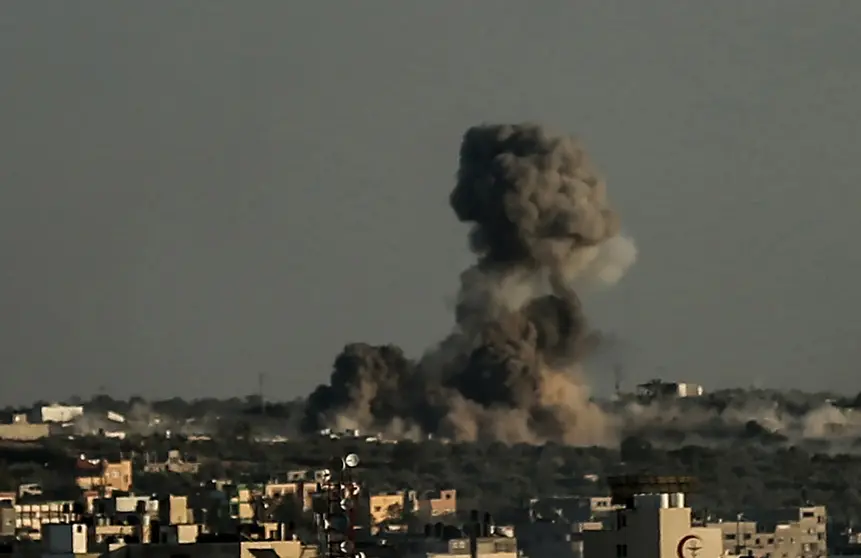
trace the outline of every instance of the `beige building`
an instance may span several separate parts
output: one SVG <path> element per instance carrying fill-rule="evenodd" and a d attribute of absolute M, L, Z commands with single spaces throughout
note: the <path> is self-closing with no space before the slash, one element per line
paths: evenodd
<path fill-rule="evenodd" d="M 16 441 L 33 441 L 48 437 L 51 433 L 51 429 L 49 424 L 29 422 L 26 414 L 14 414 L 10 424 L 0 424 L 0 439 Z"/>
<path fill-rule="evenodd" d="M 14 506 L 15 512 L 16 530 L 27 533 L 31 539 L 39 539 L 44 524 L 56 524 L 69 522 L 73 519 L 74 501 L 57 501 L 25 502 L 19 501 Z"/>
<path fill-rule="evenodd" d="M 81 457 L 78 462 L 76 481 L 77 486 L 83 491 L 96 490 L 104 490 L 108 491 L 115 490 L 125 492 L 131 491 L 133 475 L 132 464 L 131 460 L 123 459 L 116 462 L 112 462 L 105 460 L 91 460 Z"/>
<path fill-rule="evenodd" d="M 640 481 L 627 479 L 624 494 L 616 494 L 614 500 L 624 502 L 624 508 L 614 512 L 603 530 L 588 530 L 583 533 L 583 558 L 717 558 L 724 555 L 722 534 L 719 528 L 693 526 L 691 520 L 691 509 L 685 506 L 685 497 L 683 491 L 688 481 L 671 477 L 645 477 Z M 650 493 L 650 487 L 674 487 L 680 491 L 672 493 Z"/>
<path fill-rule="evenodd" d="M 369 497 L 370 518 L 372 526 L 377 526 L 386 522 L 398 522 L 402 520 L 404 516 L 404 512 L 409 509 L 407 503 L 408 493 L 401 491 L 390 493 L 382 493 L 374 494 Z"/>
<path fill-rule="evenodd" d="M 794 508 L 785 508 L 768 511 L 756 511 L 742 514 L 738 521 L 714 523 L 708 525 L 721 530 L 725 552 L 760 558 L 789 556 L 795 558 L 824 558 L 827 554 L 827 537 L 826 533 L 827 515 L 825 506 L 807 506 Z"/>
<path fill-rule="evenodd" d="M 438 517 L 447 515 L 456 514 L 458 510 L 458 503 L 457 492 L 454 488 L 435 492 L 426 493 L 416 500 L 415 507 L 415 513 L 420 521 L 429 522 Z"/>
<path fill-rule="evenodd" d="M 149 461 L 144 464 L 144 471 L 148 473 L 162 473 L 193 474 L 197 473 L 200 468 L 200 463 L 192 461 L 186 461 L 179 450 L 169 450 L 165 461 Z"/>
<path fill-rule="evenodd" d="M 172 526 L 161 529 L 162 533 L 154 537 L 154 542 L 132 543 L 98 541 L 94 535 L 94 529 L 82 524 L 51 525 L 46 530 L 40 556 L 44 558 L 75 556 L 81 558 L 234 558 L 257 558 L 264 556 L 275 558 L 316 558 L 317 554 L 316 549 L 292 540 L 274 540 L 242 541 L 210 543 L 195 542 L 197 532 L 194 526 Z M 143 540 L 149 539 L 148 534 L 141 531 L 140 535 Z M 27 554 L 18 554 L 23 557 Z"/>

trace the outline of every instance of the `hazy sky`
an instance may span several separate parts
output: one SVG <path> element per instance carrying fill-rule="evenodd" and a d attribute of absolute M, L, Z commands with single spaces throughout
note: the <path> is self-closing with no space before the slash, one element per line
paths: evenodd
<path fill-rule="evenodd" d="M 266 373 L 268 397 L 302 396 L 328 376 L 335 355 L 348 341 L 396 342 L 415 355 L 448 331 L 458 272 L 470 262 L 463 227 L 448 207 L 462 131 L 481 121 L 537 121 L 581 137 L 609 182 L 610 194 L 639 247 L 639 262 L 617 288 L 586 297 L 590 316 L 624 340 L 619 356 L 630 382 L 657 377 L 703 382 L 707 387 L 759 384 L 859 391 L 858 363 L 861 206 L 861 2 L 855 1 L 454 1 L 383 0 L 355 1 L 39 2 L 6 0 L 0 4 L 0 252 L 0 403 L 90 394 L 102 388 L 113 395 L 186 396 L 247 394 L 257 389 L 257 373 Z"/>

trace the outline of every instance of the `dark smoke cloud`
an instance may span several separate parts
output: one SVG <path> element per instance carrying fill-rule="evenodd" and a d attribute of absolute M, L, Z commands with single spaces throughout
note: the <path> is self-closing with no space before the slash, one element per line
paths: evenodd
<path fill-rule="evenodd" d="M 614 424 L 591 402 L 580 372 L 580 363 L 602 338 L 589 330 L 574 284 L 582 279 L 614 283 L 635 260 L 634 243 L 620 235 L 619 219 L 608 203 L 605 186 L 578 143 L 570 137 L 550 135 L 538 125 L 483 125 L 470 128 L 463 137 L 456 185 L 449 200 L 458 220 L 471 224 L 470 245 L 478 261 L 462 273 L 453 333 L 416 363 L 409 361 L 397 347 L 352 344 L 337 358 L 330 384 L 319 387 L 308 400 L 306 427 L 310 429 L 329 425 L 411 434 L 433 433 L 465 440 L 484 438 L 513 442 L 613 443 L 615 436 Z"/>

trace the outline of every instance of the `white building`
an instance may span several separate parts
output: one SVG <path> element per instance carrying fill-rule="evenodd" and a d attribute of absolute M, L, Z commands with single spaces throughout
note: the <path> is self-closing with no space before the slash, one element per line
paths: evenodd
<path fill-rule="evenodd" d="M 701 385 L 692 383 L 670 382 L 665 382 L 658 380 L 651 380 L 653 381 L 638 385 L 638 396 L 651 398 L 662 397 L 676 398 L 697 397 L 704 395 L 704 389 Z"/>
<path fill-rule="evenodd" d="M 649 489 L 663 485 L 669 487 L 673 485 L 672 477 L 651 477 L 650 481 L 641 481 L 639 489 L 630 478 L 627 486 L 628 492 L 618 497 L 626 502 L 623 508 L 614 512 L 603 530 L 588 530 L 583 532 L 583 558 L 717 558 L 725 556 L 721 529 L 710 527 L 694 527 L 691 522 L 691 509 L 686 507 L 684 493 L 680 491 L 672 493 L 664 492 L 650 493 Z M 683 483 L 679 482 L 677 487 L 682 488 Z"/>
<path fill-rule="evenodd" d="M 81 406 L 72 406 L 54 404 L 46 406 L 40 406 L 33 409 L 30 421 L 37 423 L 68 423 L 83 415 L 85 409 Z"/>

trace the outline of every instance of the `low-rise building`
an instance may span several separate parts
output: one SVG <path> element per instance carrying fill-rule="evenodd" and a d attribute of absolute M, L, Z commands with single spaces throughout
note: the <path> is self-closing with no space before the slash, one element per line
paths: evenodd
<path fill-rule="evenodd" d="M 82 490 L 86 491 L 91 490 L 118 491 L 127 492 L 131 491 L 133 478 L 132 461 L 124 458 L 114 462 L 103 459 L 87 459 L 84 455 L 80 456 L 76 465 L 76 484 Z"/>
<path fill-rule="evenodd" d="M 454 489 L 447 489 L 438 491 L 425 493 L 415 500 L 414 512 L 419 520 L 423 522 L 430 522 L 435 518 L 442 516 L 456 514 L 458 510 L 458 502 L 457 491 Z"/>
<path fill-rule="evenodd" d="M 7 424 L 0 424 L 0 439 L 4 440 L 19 441 L 25 442 L 38 440 L 50 436 L 51 432 L 51 428 L 49 424 L 41 423 L 34 423 L 28 420 L 27 414 L 13 414 L 11 423 Z"/>
<path fill-rule="evenodd" d="M 110 539 L 99 540 L 95 534 L 95 527 L 80 523 L 58 524 L 46 528 L 41 554 L 42 558 L 65 557 L 73 556 L 95 558 L 122 556 L 126 558 L 214 558 L 223 557 L 256 558 L 260 556 L 270 556 L 274 558 L 317 558 L 316 548 L 295 540 L 233 540 L 202 543 L 194 526 L 178 526 L 159 527 L 157 533 L 151 525 L 138 526 L 137 542 L 114 541 Z"/>
<path fill-rule="evenodd" d="M 824 506 L 803 506 L 803 507 L 748 511 L 739 515 L 736 521 L 711 523 L 708 525 L 721 530 L 724 550 L 729 553 L 760 558 L 775 556 L 790 556 L 800 558 L 824 558 L 827 554 L 827 514 Z"/>
<path fill-rule="evenodd" d="M 189 461 L 184 458 L 179 450 L 170 450 L 167 455 L 165 461 L 147 461 L 144 465 L 144 472 L 151 473 L 161 473 L 196 474 L 200 468 L 200 463 L 193 461 Z"/>
<path fill-rule="evenodd" d="M 672 382 L 665 382 L 661 380 L 654 380 L 637 386 L 637 391 L 639 396 L 648 398 L 673 397 L 683 398 L 690 397 L 698 397 L 704 395 L 704 389 L 701 385 L 692 383 Z"/>

